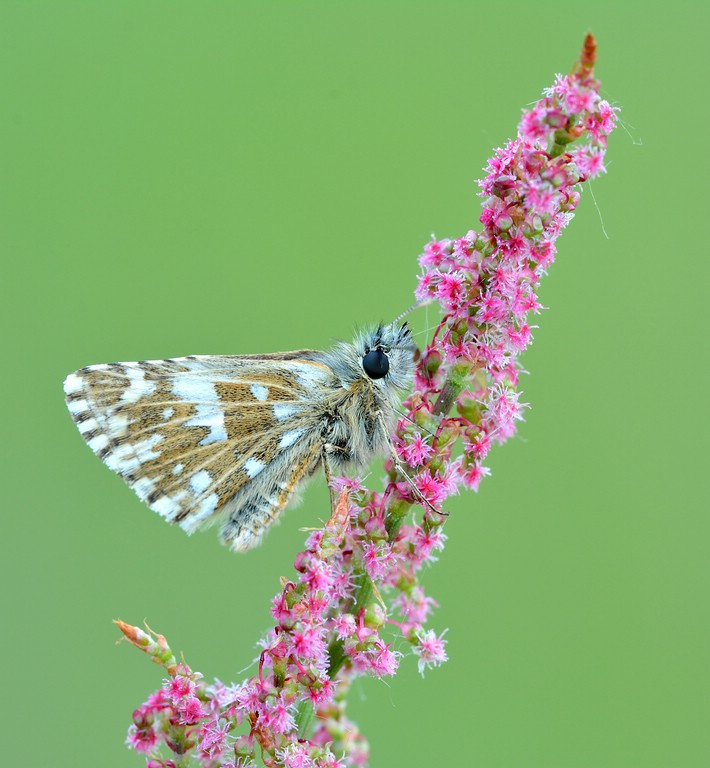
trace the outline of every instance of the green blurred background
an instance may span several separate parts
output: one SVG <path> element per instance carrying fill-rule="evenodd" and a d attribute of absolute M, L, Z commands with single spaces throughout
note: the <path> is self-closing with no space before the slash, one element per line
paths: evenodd
<path fill-rule="evenodd" d="M 113 617 L 152 625 L 207 676 L 240 681 L 269 619 L 269 602 L 305 536 L 298 531 L 328 514 L 325 486 L 319 479 L 258 552 L 236 557 L 218 545 L 213 532 L 188 538 L 147 510 L 84 446 L 62 403 L 63 376 L 85 364 L 203 353 L 253 353 L 327 344 L 350 335 L 353 324 L 392 318 L 412 302 L 417 257 L 430 234 L 454 237 L 478 226 L 477 179 L 492 149 L 514 133 L 520 110 L 574 63 L 587 30 L 596 33 L 605 98 L 623 107 L 623 124 L 611 138 L 607 174 L 587 189 L 540 295 L 547 307 L 525 361 L 524 399 L 533 405 L 517 438 L 491 455 L 492 474 L 479 492 L 451 500 L 447 548 L 424 582 L 439 604 L 432 625 L 448 631 L 450 662 L 421 679 L 410 656 L 392 681 L 364 680 L 353 689 L 350 713 L 371 741 L 372 766 L 470 765 L 485 768 L 697 768 L 710 766 L 708 616 L 707 425 L 703 426 L 707 375 L 705 201 L 698 191 L 707 178 L 707 4 L 534 3 L 39 2 L 0 4 L 2 325 L 5 351 L 2 551 L 3 765 L 143 766 L 122 744 L 132 711 L 160 682 L 160 670 L 127 645 L 117 646 Z"/>

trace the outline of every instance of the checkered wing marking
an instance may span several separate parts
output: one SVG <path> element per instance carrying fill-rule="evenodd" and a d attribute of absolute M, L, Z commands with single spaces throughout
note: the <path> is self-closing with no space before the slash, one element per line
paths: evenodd
<path fill-rule="evenodd" d="M 332 382 L 333 374 L 329 367 L 310 358 L 318 353 L 306 351 L 267 356 L 212 356 L 90 366 L 68 376 L 64 384 L 68 408 L 88 446 L 144 500 L 151 509 L 189 533 L 216 520 L 223 520 L 221 536 L 235 551 L 252 548 L 289 500 L 301 479 L 314 471 L 321 459 L 320 419 L 323 399 L 318 396 Z"/>

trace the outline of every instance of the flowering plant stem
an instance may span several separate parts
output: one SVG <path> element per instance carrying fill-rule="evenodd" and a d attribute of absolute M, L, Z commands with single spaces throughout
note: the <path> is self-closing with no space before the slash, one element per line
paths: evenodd
<path fill-rule="evenodd" d="M 615 109 L 599 97 L 599 83 L 593 78 L 596 44 L 590 34 L 572 74 L 558 78 L 533 108 L 523 113 L 516 138 L 495 151 L 479 184 L 484 198 L 480 229 L 456 239 L 431 240 L 418 260 L 421 268 L 415 295 L 421 303 L 438 302 L 444 316 L 418 362 L 414 385 L 393 438 L 398 462 L 387 461 L 388 482 L 383 492 L 368 490 L 356 478 L 334 477 L 331 485 L 337 501 L 326 525 L 312 533 L 295 560 L 293 580 L 284 581 L 272 604 L 273 627 L 263 639 L 256 674 L 239 684 L 205 683 L 201 675 L 176 660 L 164 637 L 118 622 L 123 635 L 165 669 L 168 679 L 134 713 L 128 739 L 133 748 L 146 755 L 148 768 L 200 765 L 204 768 L 250 768 L 259 764 L 295 768 L 361 766 L 367 761 L 368 744 L 345 714 L 349 685 L 355 677 L 394 675 L 403 654 L 393 648 L 393 633 L 416 658 L 420 672 L 447 661 L 445 637 L 426 626 L 435 602 L 424 593 L 418 573 L 444 547 L 445 500 L 462 488 L 476 489 L 489 472 L 484 463 L 491 446 L 514 435 L 526 404 L 519 402 L 519 356 L 534 338 L 528 316 L 540 312 L 537 285 L 555 258 L 557 237 L 573 217 L 582 183 L 602 172 L 607 139 L 615 124 Z M 407 469 L 405 479 L 396 463 Z"/>

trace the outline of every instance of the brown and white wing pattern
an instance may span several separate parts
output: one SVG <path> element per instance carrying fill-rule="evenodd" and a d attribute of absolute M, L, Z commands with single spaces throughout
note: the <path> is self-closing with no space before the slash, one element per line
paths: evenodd
<path fill-rule="evenodd" d="M 189 533 L 221 519 L 221 537 L 233 550 L 244 551 L 258 544 L 268 526 L 276 519 L 302 479 L 314 471 L 323 457 L 321 430 L 326 392 L 333 384 L 333 372 L 326 364 L 308 358 L 318 353 L 307 351 L 266 356 L 211 356 L 89 366 L 70 375 L 64 383 L 67 405 L 85 441 L 110 469 L 117 473 L 151 509 Z"/>

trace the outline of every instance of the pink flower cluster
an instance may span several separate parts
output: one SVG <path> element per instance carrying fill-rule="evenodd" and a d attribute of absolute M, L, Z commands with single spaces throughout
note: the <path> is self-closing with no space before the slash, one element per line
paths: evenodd
<path fill-rule="evenodd" d="M 191 760 L 206 768 L 250 768 L 258 763 L 289 768 L 336 768 L 366 764 L 368 745 L 345 713 L 349 685 L 356 676 L 386 677 L 395 673 L 406 647 L 416 659 L 420 673 L 447 660 L 444 636 L 425 626 L 436 603 L 423 591 L 418 572 L 445 546 L 443 502 L 462 486 L 476 490 L 489 471 L 483 464 L 492 445 L 513 436 L 525 405 L 518 400 L 519 356 L 533 340 L 529 315 L 540 312 L 536 286 L 556 255 L 555 242 L 579 202 L 579 183 L 603 171 L 606 138 L 615 125 L 615 111 L 598 96 L 599 83 L 593 78 L 594 44 L 589 36 L 579 65 L 571 75 L 559 78 L 535 107 L 523 115 L 517 138 L 496 152 L 480 185 L 484 199 L 481 230 L 455 240 L 430 241 L 419 261 L 422 271 L 416 293 L 420 301 L 438 301 L 445 314 L 419 361 L 414 390 L 405 403 L 407 414 L 398 424 L 395 439 L 397 453 L 420 494 L 428 501 L 418 517 L 411 513 L 419 500 L 390 461 L 389 482 L 384 494 L 367 490 L 356 480 L 336 477 L 333 488 L 339 500 L 327 525 L 311 534 L 304 550 L 297 555 L 293 580 L 285 582 L 272 604 L 273 627 L 263 640 L 256 675 L 238 685 L 205 684 L 199 674 L 176 662 L 163 638 L 120 623 L 125 636 L 169 672 L 163 687 L 136 710 L 127 741 L 136 750 L 147 755 L 148 768 L 180 768 Z"/>

